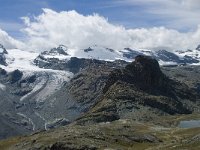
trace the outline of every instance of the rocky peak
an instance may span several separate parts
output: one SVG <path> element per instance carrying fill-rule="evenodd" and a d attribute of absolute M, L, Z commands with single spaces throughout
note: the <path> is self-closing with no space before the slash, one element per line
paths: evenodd
<path fill-rule="evenodd" d="M 57 55 L 68 55 L 67 51 L 67 47 L 63 45 L 59 45 L 58 47 L 50 49 L 49 51 L 45 51 L 40 54 L 45 55 L 54 55 L 52 56 Z"/>
<path fill-rule="evenodd" d="M 8 53 L 2 44 L 0 44 L 0 54 L 8 54 Z"/>
<path fill-rule="evenodd" d="M 7 74 L 6 70 L 5 70 L 1 68 L 0 69 L 0 76 L 3 76 Z"/>
<path fill-rule="evenodd" d="M 18 70 L 15 70 L 9 74 L 8 79 L 11 83 L 14 83 L 18 81 L 22 78 L 23 74 L 22 72 L 17 69 Z"/>
<path fill-rule="evenodd" d="M 142 71 L 148 72 L 146 71 L 153 73 L 155 71 L 159 72 L 159 73 L 161 72 L 160 69 L 158 62 L 155 58 L 154 60 L 152 57 L 149 56 L 139 55 L 135 57 L 135 61 L 133 62 L 129 65 L 127 65 L 126 69 L 137 68 L 135 69 L 139 68 Z"/>
<path fill-rule="evenodd" d="M 84 49 L 84 52 L 89 52 L 94 50 L 90 47 L 86 49 Z"/>
<path fill-rule="evenodd" d="M 57 48 L 53 48 L 48 52 L 52 53 L 56 53 L 64 55 L 68 55 L 66 51 L 67 51 L 67 47 L 63 45 L 59 45 Z"/>
<path fill-rule="evenodd" d="M 8 53 L 2 44 L 0 44 L 0 64 L 2 65 L 6 65 L 6 59 L 4 54 L 8 54 Z"/>
<path fill-rule="evenodd" d="M 196 49 L 197 50 L 199 50 L 200 52 L 200 45 L 198 45 Z"/>
<path fill-rule="evenodd" d="M 165 88 L 165 87 L 168 83 L 167 81 L 169 80 L 161 71 L 157 60 L 152 58 L 148 56 L 144 56 L 140 55 L 135 57 L 135 61 L 128 65 L 123 69 L 119 70 L 119 69 L 116 70 L 111 73 L 104 90 L 104 92 L 106 92 L 110 86 L 114 84 L 115 82 L 120 81 L 128 83 L 133 84 L 139 88 L 143 90 L 160 89 Z"/>
<path fill-rule="evenodd" d="M 133 82 L 138 82 L 147 85 L 158 85 L 159 82 L 164 76 L 160 69 L 159 65 L 157 60 L 152 58 L 148 56 L 144 56 L 140 55 L 135 58 L 135 61 L 125 67 L 125 72 L 127 72 L 127 75 L 131 76 Z"/>

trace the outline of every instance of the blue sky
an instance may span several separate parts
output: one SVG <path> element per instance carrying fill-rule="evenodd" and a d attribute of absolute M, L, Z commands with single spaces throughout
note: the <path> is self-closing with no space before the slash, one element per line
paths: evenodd
<path fill-rule="evenodd" d="M 49 8 L 58 12 L 63 11 L 75 10 L 79 13 L 85 15 L 96 13 L 107 18 L 111 23 L 125 26 L 127 28 L 149 28 L 153 27 L 164 26 L 168 28 L 176 29 L 183 32 L 195 29 L 199 23 L 197 19 L 200 15 L 197 14 L 200 12 L 195 9 L 195 6 L 199 6 L 200 2 L 197 0 L 163 0 L 161 3 L 160 0 L 0 0 L 1 7 L 0 8 L 0 27 L 14 37 L 18 37 L 22 36 L 21 32 L 19 31 L 24 25 L 20 17 L 27 16 L 36 16 L 42 13 L 42 8 Z M 185 4 L 184 1 L 189 1 Z M 187 9 L 190 7 L 192 9 Z"/>

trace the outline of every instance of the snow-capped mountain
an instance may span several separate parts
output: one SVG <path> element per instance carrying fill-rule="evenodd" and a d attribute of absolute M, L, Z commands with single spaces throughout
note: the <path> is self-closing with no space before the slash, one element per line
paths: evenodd
<path fill-rule="evenodd" d="M 200 58 L 200 53 L 199 48 L 193 50 L 170 52 L 166 50 L 157 50 L 157 51 L 145 49 L 136 49 L 126 48 L 119 50 L 115 50 L 113 49 L 95 45 L 84 49 L 70 49 L 63 45 L 51 49 L 40 53 L 36 52 L 25 51 L 17 49 L 9 49 L 7 50 L 0 44 L 0 95 L 2 98 L 0 109 L 3 111 L 0 114 L 1 118 L 4 118 L 3 122 L 7 123 L 0 125 L 4 128 L 15 128 L 18 130 L 22 130 L 22 125 L 24 130 L 19 133 L 29 133 L 38 130 L 56 127 L 63 124 L 68 123 L 79 117 L 84 110 L 89 106 L 79 104 L 79 102 L 73 100 L 70 94 L 71 91 L 66 91 L 66 85 L 74 75 L 85 68 L 93 65 L 100 68 L 105 65 L 112 69 L 115 68 L 119 68 L 125 66 L 128 62 L 132 62 L 137 55 L 146 55 L 151 56 L 157 59 L 161 65 L 199 64 Z M 9 136 L 6 132 L 5 136 Z M 13 134 L 17 136 L 17 133 Z"/>
<path fill-rule="evenodd" d="M 60 46 L 57 48 L 52 49 L 49 51 L 42 52 L 35 60 L 36 63 L 41 62 L 39 63 L 43 62 L 46 63 L 54 61 L 57 59 L 60 61 L 67 61 L 72 57 L 82 58 L 93 59 L 110 61 L 119 60 L 124 60 L 128 62 L 129 62 L 133 61 L 136 56 L 139 55 L 145 55 L 150 56 L 158 60 L 161 66 L 162 65 L 178 65 L 195 64 L 199 64 L 200 60 L 200 52 L 198 48 L 194 50 L 180 51 L 171 52 L 164 49 L 157 50 L 141 49 L 136 49 L 126 48 L 119 50 L 115 50 L 111 48 L 108 48 L 95 45 L 84 49 L 69 49 L 63 46 Z M 59 51 L 62 50 L 62 53 Z"/>
<path fill-rule="evenodd" d="M 2 124 L 0 127 L 5 128 L 6 134 L 2 133 L 0 137 L 1 138 L 10 134 L 17 135 L 18 132 L 27 133 L 41 129 L 45 129 L 45 125 L 52 121 L 56 120 L 57 118 L 61 118 L 60 113 L 55 113 L 53 117 L 50 113 L 45 117 L 41 114 L 43 106 L 50 107 L 57 107 L 54 103 L 56 99 L 48 99 L 52 95 L 60 89 L 62 88 L 62 85 L 69 81 L 73 74 L 73 73 L 66 71 L 61 71 L 50 69 L 46 69 L 40 68 L 34 64 L 34 60 L 39 54 L 39 53 L 20 50 L 18 49 L 11 49 L 5 50 L 5 48 L 1 48 L 0 58 L 3 58 L 3 63 L 0 64 L 0 95 L 2 98 L 0 103 L 2 104 L 0 116 L 5 119 L 2 120 Z M 16 128 L 17 132 L 12 132 L 8 134 L 8 128 Z M 54 109 L 49 109 L 52 111 Z"/>

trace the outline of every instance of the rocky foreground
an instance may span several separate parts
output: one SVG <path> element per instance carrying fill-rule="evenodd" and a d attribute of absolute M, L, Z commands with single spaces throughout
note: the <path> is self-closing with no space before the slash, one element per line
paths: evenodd
<path fill-rule="evenodd" d="M 85 126 L 75 125 L 74 124 L 56 129 L 35 133 L 29 136 L 11 138 L 11 139 L 1 141 L 0 146 L 1 150 L 7 149 L 14 150 L 96 150 L 100 149 L 111 150 L 127 150 L 131 149 L 140 150 L 166 150 L 170 149 L 175 150 L 198 150 L 200 147 L 200 128 L 183 129 L 170 127 L 165 127 L 148 123 L 143 123 L 127 119 L 122 121 L 121 119 L 116 121 L 96 124 L 90 125 Z M 180 116 L 172 117 L 156 118 L 163 121 L 163 123 L 175 123 L 181 119 L 187 119 L 187 117 L 194 117 L 192 116 L 185 116 Z"/>

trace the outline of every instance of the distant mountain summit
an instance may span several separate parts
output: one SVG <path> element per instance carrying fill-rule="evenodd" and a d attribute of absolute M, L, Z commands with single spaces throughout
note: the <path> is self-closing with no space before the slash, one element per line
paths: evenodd
<path fill-rule="evenodd" d="M 6 59 L 5 54 L 8 54 L 7 50 L 6 50 L 2 44 L 0 44 L 0 64 L 5 66 L 6 64 Z"/>
<path fill-rule="evenodd" d="M 160 65 L 181 65 L 194 64 L 198 64 L 200 61 L 200 51 L 198 50 L 178 51 L 170 51 L 163 49 L 158 50 L 142 49 L 132 49 L 127 47 L 119 50 L 117 50 L 110 48 L 100 46 L 96 45 L 83 49 L 71 49 L 66 47 L 66 46 L 61 45 L 56 48 L 53 48 L 48 51 L 45 51 L 40 54 L 36 60 L 38 63 L 35 64 L 41 64 L 48 63 L 52 64 L 52 62 L 55 63 L 55 61 L 59 61 L 63 62 L 64 61 L 68 61 L 73 57 L 89 59 L 103 60 L 108 61 L 123 60 L 128 62 L 132 62 L 135 58 L 135 57 L 139 55 L 150 56 L 158 61 Z M 44 66 L 46 65 L 41 65 Z"/>
<path fill-rule="evenodd" d="M 60 55 L 68 55 L 67 51 L 67 47 L 63 45 L 59 45 L 57 48 L 53 48 L 49 50 L 51 51 L 45 51 L 41 53 L 44 55 L 49 55 L 53 56 Z"/>
<path fill-rule="evenodd" d="M 4 53 L 2 54 L 8 54 L 7 50 L 6 50 L 2 44 L 0 44 L 0 54 Z"/>

